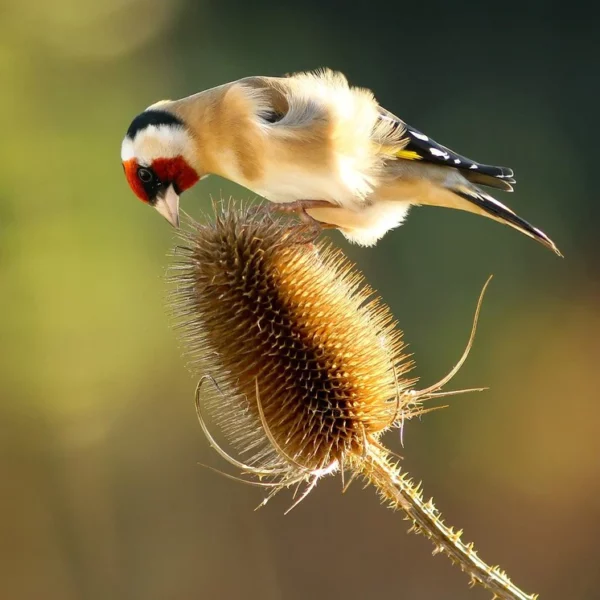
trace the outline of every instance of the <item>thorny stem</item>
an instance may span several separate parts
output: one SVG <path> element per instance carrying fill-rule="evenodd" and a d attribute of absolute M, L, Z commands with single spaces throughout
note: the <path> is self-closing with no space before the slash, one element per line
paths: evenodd
<path fill-rule="evenodd" d="M 494 594 L 493 598 L 499 600 L 536 600 L 539 596 L 526 594 L 513 584 L 505 573 L 497 567 L 492 567 L 479 558 L 472 543 L 464 543 L 461 539 L 462 530 L 457 532 L 443 523 L 440 513 L 435 507 L 431 499 L 425 503 L 419 484 L 415 485 L 406 473 L 401 474 L 399 467 L 391 462 L 388 455 L 384 450 L 371 446 L 366 457 L 357 465 L 364 477 L 377 488 L 381 496 L 392 504 L 393 508 L 403 510 L 413 524 L 409 532 L 422 533 L 435 544 L 434 554 L 444 553 L 471 578 L 471 585 L 478 583 Z"/>

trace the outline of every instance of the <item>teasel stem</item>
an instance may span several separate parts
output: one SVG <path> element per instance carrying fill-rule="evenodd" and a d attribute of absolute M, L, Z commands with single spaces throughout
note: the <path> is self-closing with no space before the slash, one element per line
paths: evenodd
<path fill-rule="evenodd" d="M 409 532 L 419 533 L 430 539 L 435 545 L 433 554 L 444 553 L 469 576 L 471 586 L 478 584 L 494 594 L 493 600 L 537 600 L 537 595 L 528 595 L 512 583 L 505 572 L 498 567 L 489 565 L 479 558 L 472 543 L 466 543 L 461 540 L 462 530 L 457 531 L 445 525 L 440 513 L 431 499 L 425 502 L 420 484 L 414 484 L 407 472 L 403 473 L 398 465 L 393 463 L 384 447 L 370 445 L 367 454 L 355 467 L 368 482 L 375 486 L 382 498 L 389 502 L 394 509 L 404 511 L 412 524 Z"/>

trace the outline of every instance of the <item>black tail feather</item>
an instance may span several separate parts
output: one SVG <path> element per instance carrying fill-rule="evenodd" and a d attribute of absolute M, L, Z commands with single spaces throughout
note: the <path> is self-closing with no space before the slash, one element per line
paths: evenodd
<path fill-rule="evenodd" d="M 478 207 L 494 219 L 509 225 L 539 242 L 554 252 L 561 257 L 563 256 L 553 241 L 542 231 L 520 217 L 510 209 L 492 197 L 476 189 L 470 190 L 464 188 L 453 190 L 457 195 Z"/>

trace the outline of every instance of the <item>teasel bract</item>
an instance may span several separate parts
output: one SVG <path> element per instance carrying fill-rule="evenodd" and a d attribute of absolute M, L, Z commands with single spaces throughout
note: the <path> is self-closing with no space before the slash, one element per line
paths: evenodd
<path fill-rule="evenodd" d="M 373 485 L 393 508 L 404 511 L 413 531 L 424 534 L 435 544 L 434 553 L 444 553 L 476 582 L 492 592 L 495 598 L 529 600 L 537 598 L 520 591 L 498 567 L 490 567 L 477 556 L 472 543 L 462 542 L 461 533 L 445 525 L 431 499 L 426 501 L 421 490 L 399 466 L 397 458 L 380 442 L 383 433 L 433 409 L 423 404 L 426 400 L 452 394 L 441 390 L 461 367 L 472 344 L 483 291 L 479 300 L 469 343 L 460 361 L 443 380 L 426 389 L 414 390 L 415 380 L 406 377 L 413 364 L 406 355 L 401 332 L 389 311 L 342 252 L 326 242 L 316 242 L 310 227 L 285 218 L 274 219 L 268 213 L 231 201 L 213 204 L 215 215 L 202 224 L 189 219 L 187 230 L 182 230 L 171 268 L 173 314 L 193 373 L 201 376 L 196 392 L 196 409 L 205 436 L 221 456 L 268 492 L 263 504 L 276 493 L 289 486 L 306 486 L 292 508 L 307 496 L 322 476 L 340 473 L 346 487 L 357 475 Z M 240 455 L 236 459 L 219 445 L 207 426 L 206 414 Z"/>

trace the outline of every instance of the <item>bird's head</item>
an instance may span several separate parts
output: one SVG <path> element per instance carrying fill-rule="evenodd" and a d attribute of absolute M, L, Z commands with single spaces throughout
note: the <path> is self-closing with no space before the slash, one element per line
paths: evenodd
<path fill-rule="evenodd" d="M 175 227 L 179 227 L 179 195 L 198 181 L 200 177 L 194 166 L 194 141 L 183 120 L 160 105 L 154 105 L 136 117 L 132 122 L 122 143 L 121 156 L 126 178 L 133 192 L 144 202 L 152 206 Z"/>

